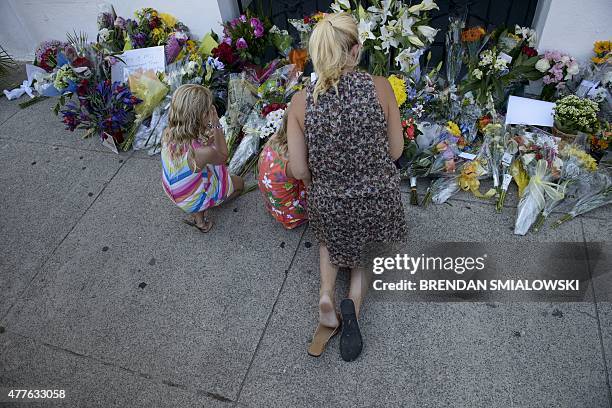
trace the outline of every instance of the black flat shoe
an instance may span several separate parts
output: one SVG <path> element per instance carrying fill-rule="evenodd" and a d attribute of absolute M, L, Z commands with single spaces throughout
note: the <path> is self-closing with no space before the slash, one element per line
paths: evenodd
<path fill-rule="evenodd" d="M 361 353 L 363 346 L 362 338 L 359 327 L 355 311 L 355 307 L 353 301 L 349 298 L 341 300 L 340 308 L 342 319 L 342 331 L 340 341 L 340 354 L 344 361 L 354 361 Z"/>

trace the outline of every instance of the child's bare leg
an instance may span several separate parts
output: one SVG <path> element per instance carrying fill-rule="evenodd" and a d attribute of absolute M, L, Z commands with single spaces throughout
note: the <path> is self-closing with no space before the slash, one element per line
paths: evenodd
<path fill-rule="evenodd" d="M 356 316 L 359 317 L 360 308 L 367 289 L 367 279 L 365 269 L 361 267 L 351 268 L 351 272 L 349 292 L 348 297 L 354 302 L 355 308 Z"/>
<path fill-rule="evenodd" d="M 226 202 L 228 202 L 233 199 L 237 197 L 241 194 L 244 189 L 244 181 L 240 176 L 232 175 L 231 174 L 232 185 L 233 183 L 234 190 L 231 195 L 227 198 Z"/>
<path fill-rule="evenodd" d="M 338 269 L 338 267 L 332 264 L 330 261 L 328 249 L 325 245 L 320 245 L 319 249 L 320 257 L 320 273 L 321 279 L 319 309 L 319 322 L 323 325 L 329 327 L 337 327 L 339 323 L 335 309 L 334 298 L 335 286 Z"/>
<path fill-rule="evenodd" d="M 207 230 L 212 226 L 210 221 L 208 217 L 209 213 L 208 209 L 203 211 L 197 212 L 193 214 L 194 221 L 199 228 Z"/>

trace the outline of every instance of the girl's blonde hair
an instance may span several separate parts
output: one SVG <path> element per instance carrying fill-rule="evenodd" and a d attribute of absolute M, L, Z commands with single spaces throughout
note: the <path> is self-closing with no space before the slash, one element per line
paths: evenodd
<path fill-rule="evenodd" d="M 191 143 L 195 140 L 199 140 L 203 143 L 208 144 L 211 133 L 207 126 L 209 118 L 208 114 L 212 108 L 213 98 L 211 91 L 207 88 L 196 84 L 187 84 L 179 87 L 175 92 L 172 98 L 169 111 L 168 124 L 164 132 L 163 143 L 168 146 L 172 158 L 181 157 L 186 152 L 192 152 Z"/>
<path fill-rule="evenodd" d="M 280 127 L 273 137 L 271 137 L 269 142 L 270 146 L 276 150 L 282 155 L 286 157 L 288 156 L 287 133 L 288 113 L 288 109 L 286 109 L 283 118 L 282 122 Z"/>
<path fill-rule="evenodd" d="M 315 104 L 319 95 L 324 93 L 332 87 L 336 89 L 342 72 L 345 68 L 354 68 L 358 63 L 360 58 L 354 59 L 351 53 L 351 49 L 360 42 L 357 25 L 353 17 L 346 12 L 327 15 L 316 25 L 310 37 L 309 44 L 309 52 L 318 79 L 313 92 L 313 97 Z"/>

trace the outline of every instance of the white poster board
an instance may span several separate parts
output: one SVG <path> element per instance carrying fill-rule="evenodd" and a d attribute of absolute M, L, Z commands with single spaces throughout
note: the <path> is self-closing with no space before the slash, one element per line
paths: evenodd
<path fill-rule="evenodd" d="M 152 47 L 130 50 L 129 50 L 117 56 L 124 62 L 118 61 L 111 67 L 111 77 L 113 82 L 127 82 L 129 75 L 133 72 L 139 69 L 148 70 L 152 70 L 156 72 L 165 72 L 165 61 L 164 46 Z"/>
<path fill-rule="evenodd" d="M 555 103 L 514 96 L 511 95 L 509 98 L 506 116 L 506 125 L 511 124 L 520 124 L 536 126 L 543 126 L 552 127 L 554 122 L 553 110 Z"/>

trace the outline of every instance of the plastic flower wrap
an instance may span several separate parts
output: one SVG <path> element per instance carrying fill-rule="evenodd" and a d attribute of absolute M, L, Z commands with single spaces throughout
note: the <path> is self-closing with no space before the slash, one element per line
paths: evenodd
<path fill-rule="evenodd" d="M 561 153 L 562 160 L 561 175 L 558 181 L 559 189 L 565 194 L 560 199 L 547 201 L 545 206 L 535 223 L 533 227 L 534 231 L 538 231 L 544 223 L 553 210 L 562 211 L 569 211 L 580 198 L 587 195 L 589 191 L 595 183 L 596 176 L 594 172 L 596 171 L 597 167 L 594 159 L 581 149 L 574 146 L 566 146 Z"/>
<path fill-rule="evenodd" d="M 122 150 L 127 150 L 132 147 L 136 132 L 143 121 L 152 115 L 154 111 L 164 99 L 168 91 L 168 87 L 159 79 L 154 71 L 150 70 L 145 71 L 141 70 L 137 70 L 129 76 L 128 80 L 130 91 L 143 102 L 136 107 L 136 119 L 133 125 L 132 130 L 122 145 Z"/>
<path fill-rule="evenodd" d="M 612 203 L 612 181 L 608 173 L 599 172 L 595 173 L 589 191 L 577 201 L 571 210 L 552 225 L 553 229 L 564 223 L 580 215 L 598 208 Z"/>
<path fill-rule="evenodd" d="M 559 188 L 559 185 L 551 181 L 551 173 L 547 161 L 543 159 L 539 159 L 533 168 L 534 170 L 530 177 L 530 181 L 526 189 L 525 194 L 519 202 L 517 210 L 514 233 L 518 235 L 525 235 L 536 220 L 541 211 L 544 209 L 547 199 L 555 201 L 562 199 L 564 195 L 563 190 Z"/>
<path fill-rule="evenodd" d="M 226 113 L 226 118 L 227 126 L 225 130 L 225 135 L 228 147 L 230 158 L 238 146 L 240 132 L 257 100 L 257 89 L 252 82 L 246 79 L 246 72 L 238 74 L 230 74 L 228 86 L 228 105 Z"/>
<path fill-rule="evenodd" d="M 486 152 L 483 148 L 473 160 L 468 160 L 461 165 L 458 172 L 454 175 L 446 175 L 434 181 L 427 193 L 424 202 L 426 203 L 430 200 L 436 204 L 441 204 L 445 202 L 456 193 L 461 190 L 466 191 L 470 191 L 476 198 L 489 199 L 495 195 L 495 189 L 491 189 L 483 194 L 480 190 L 480 178 L 488 174 L 484 165 L 487 161 L 485 157 Z"/>
<path fill-rule="evenodd" d="M 462 31 L 465 26 L 465 17 L 449 16 L 449 23 L 445 38 L 446 52 L 446 75 L 449 86 L 454 86 L 457 80 L 462 67 L 462 61 L 463 47 L 461 39 L 461 35 Z"/>

